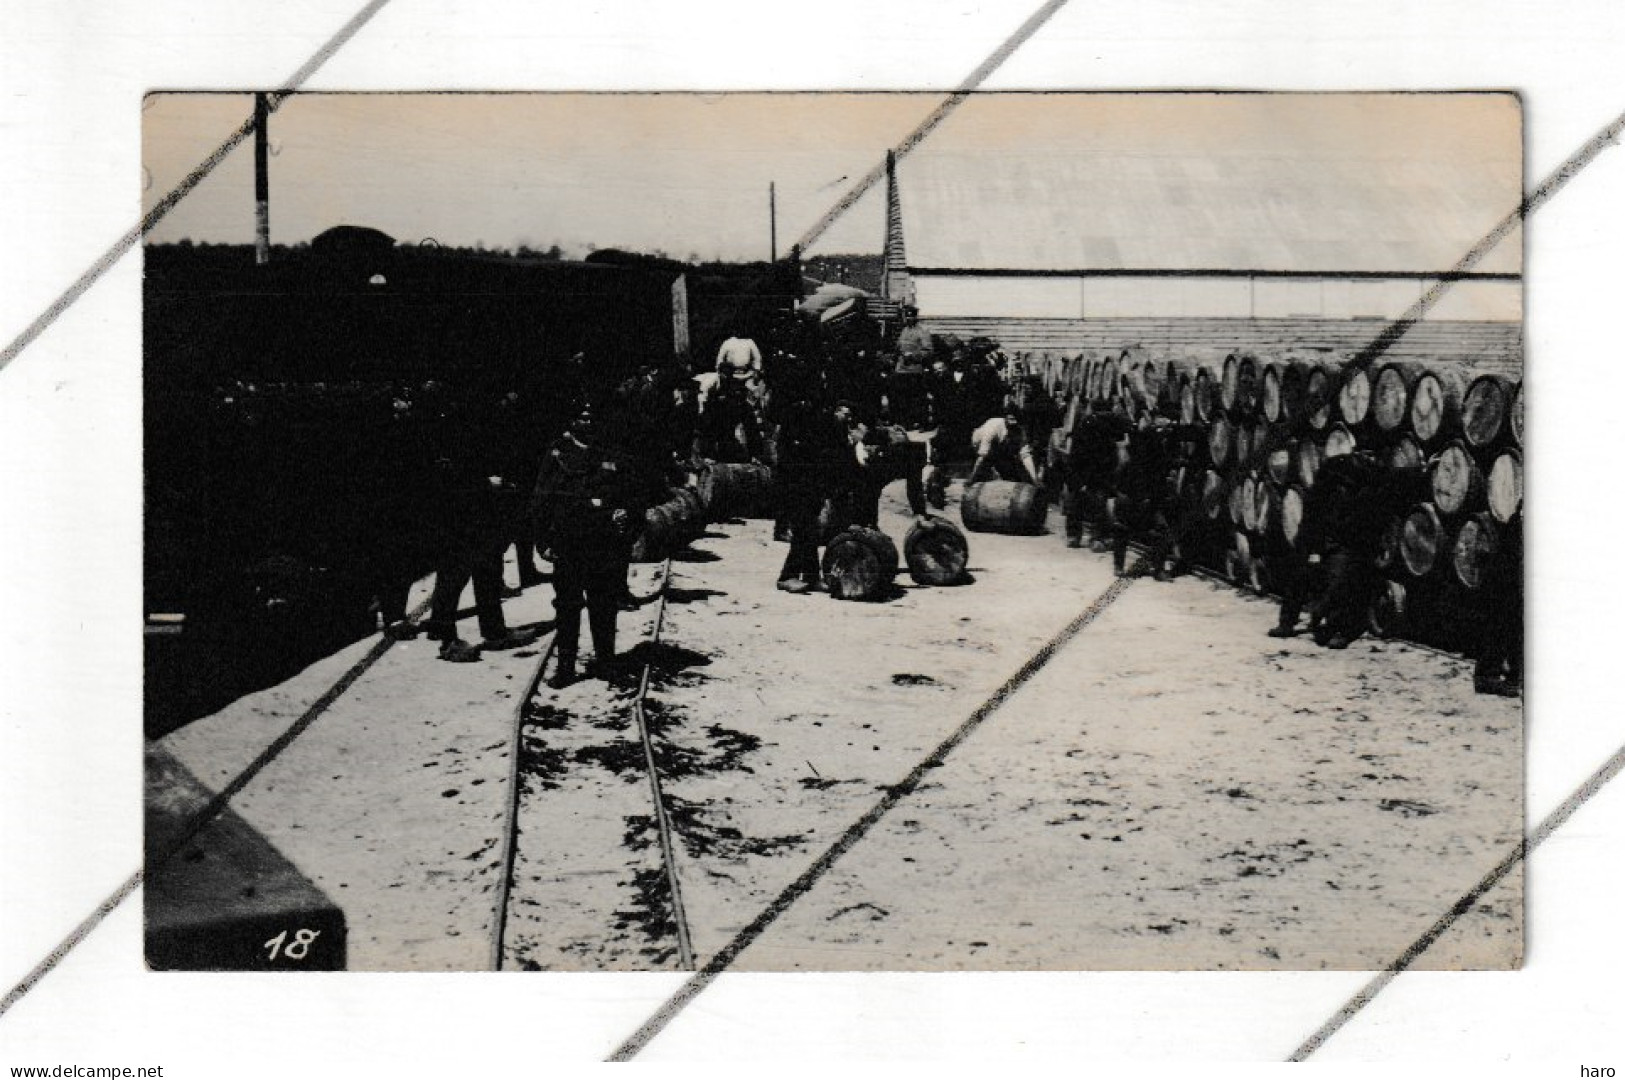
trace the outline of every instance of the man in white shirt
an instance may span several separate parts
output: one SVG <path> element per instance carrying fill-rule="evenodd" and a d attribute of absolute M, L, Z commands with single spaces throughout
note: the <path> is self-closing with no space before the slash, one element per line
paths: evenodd
<path fill-rule="evenodd" d="M 727 338 L 719 348 L 716 363 L 716 370 L 720 376 L 750 383 L 760 379 L 762 371 L 762 355 L 756 343 L 748 337 L 735 335 Z"/>
<path fill-rule="evenodd" d="M 715 454 L 728 459 L 736 458 L 741 438 L 744 455 L 748 460 L 759 460 L 762 439 L 754 405 L 762 379 L 762 355 L 754 340 L 736 333 L 724 340 L 718 351 L 716 364 L 717 384 L 705 406 L 711 414 L 708 426 L 716 443 Z"/>
<path fill-rule="evenodd" d="M 971 441 L 976 451 L 976 460 L 966 484 L 972 484 L 995 478 L 1037 484 L 1037 472 L 1032 452 L 1025 434 L 1014 414 L 1015 410 L 1007 405 L 1002 415 L 991 416 L 973 431 Z"/>

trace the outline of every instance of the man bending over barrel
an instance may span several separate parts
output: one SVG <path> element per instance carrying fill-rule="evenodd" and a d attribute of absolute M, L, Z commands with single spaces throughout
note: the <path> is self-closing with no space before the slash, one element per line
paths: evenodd
<path fill-rule="evenodd" d="M 988 418 L 972 432 L 971 441 L 977 456 L 966 484 L 972 484 L 996 478 L 1037 485 L 1038 479 L 1031 446 L 1017 417 L 1014 402 L 1007 398 L 1001 414 Z"/>

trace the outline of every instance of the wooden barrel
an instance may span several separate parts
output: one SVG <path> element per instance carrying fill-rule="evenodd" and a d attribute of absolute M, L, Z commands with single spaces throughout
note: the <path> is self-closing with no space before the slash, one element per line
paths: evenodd
<path fill-rule="evenodd" d="M 1181 423 L 1185 425 L 1195 425 L 1198 421 L 1198 416 L 1196 402 L 1196 392 L 1194 380 L 1188 373 L 1181 373 L 1178 378 L 1178 385 L 1179 417 Z"/>
<path fill-rule="evenodd" d="M 634 542 L 631 559 L 638 562 L 658 561 L 680 548 L 703 531 L 705 517 L 698 494 L 694 490 L 685 488 L 677 491 L 665 502 L 649 508 L 645 511 L 643 529 Z"/>
<path fill-rule="evenodd" d="M 1227 496 L 1223 475 L 1212 469 L 1208 469 L 1203 474 L 1201 482 L 1201 504 L 1203 517 L 1211 521 L 1219 520 L 1225 514 L 1227 503 Z"/>
<path fill-rule="evenodd" d="M 769 517 L 773 514 L 772 480 L 770 468 L 762 465 L 709 462 L 700 470 L 697 487 L 699 500 L 708 520 L 721 521 L 736 517 Z"/>
<path fill-rule="evenodd" d="M 1386 573 L 1395 573 L 1402 570 L 1401 544 L 1405 520 L 1404 516 L 1393 516 L 1384 525 L 1374 561 L 1376 568 Z"/>
<path fill-rule="evenodd" d="M 1412 389 L 1409 416 L 1410 434 L 1423 446 L 1432 446 L 1460 429 L 1462 403 L 1465 392 L 1465 381 L 1457 369 L 1447 367 L 1425 370 L 1417 379 Z"/>
<path fill-rule="evenodd" d="M 1198 368 L 1193 376 L 1194 404 L 1198 423 L 1210 423 L 1221 411 L 1218 382 L 1211 368 L 1205 365 Z"/>
<path fill-rule="evenodd" d="M 877 530 L 862 526 L 853 526 L 837 534 L 827 545 L 822 564 L 824 580 L 830 595 L 835 599 L 872 600 L 884 597 L 898 571 L 898 552 L 891 539 Z"/>
<path fill-rule="evenodd" d="M 1452 515 L 1476 509 L 1484 497 L 1484 479 L 1482 471 L 1467 446 L 1459 440 L 1447 444 L 1434 462 L 1431 478 L 1434 505 L 1441 514 Z"/>
<path fill-rule="evenodd" d="M 1238 446 L 1238 460 L 1249 467 L 1257 468 L 1263 465 L 1265 454 L 1265 446 L 1269 429 L 1267 424 L 1260 419 L 1253 419 L 1239 426 L 1245 433 L 1244 443 Z"/>
<path fill-rule="evenodd" d="M 1138 377 L 1138 385 L 1147 408 L 1155 409 L 1161 400 L 1164 381 L 1162 368 L 1156 361 L 1147 357 L 1140 366 Z"/>
<path fill-rule="evenodd" d="M 1368 624 L 1373 634 L 1383 638 L 1391 638 L 1403 634 L 1408 626 L 1408 591 L 1403 582 L 1390 580 L 1385 582 L 1373 598 L 1368 613 Z"/>
<path fill-rule="evenodd" d="M 1031 535 L 1044 531 L 1047 506 L 1040 488 L 1030 484 L 1000 480 L 969 485 L 965 488 L 960 507 L 963 524 L 970 531 Z"/>
<path fill-rule="evenodd" d="M 1280 509 L 1281 535 L 1288 546 L 1295 549 L 1301 532 L 1306 493 L 1304 488 L 1294 483 L 1282 489 Z"/>
<path fill-rule="evenodd" d="M 1249 472 L 1239 483 L 1241 520 L 1239 524 L 1247 531 L 1254 534 L 1259 533 L 1259 521 L 1258 517 L 1259 503 L 1257 490 L 1260 485 L 1257 477 Z"/>
<path fill-rule="evenodd" d="M 1416 440 L 1408 435 L 1402 435 L 1389 447 L 1387 458 L 1390 467 L 1400 469 L 1421 467 L 1425 460 L 1424 452 Z"/>
<path fill-rule="evenodd" d="M 1283 520 L 1283 488 L 1278 484 L 1260 477 L 1256 482 L 1253 493 L 1254 499 L 1254 532 L 1261 537 L 1276 542 L 1284 541 Z"/>
<path fill-rule="evenodd" d="M 1411 407 L 1413 388 L 1426 369 L 1420 363 L 1413 361 L 1389 361 L 1378 371 L 1372 385 L 1370 415 L 1379 430 L 1390 433 L 1400 431 L 1407 423 Z"/>
<path fill-rule="evenodd" d="M 1240 357 L 1237 368 L 1237 386 L 1235 407 L 1243 417 L 1252 417 L 1259 411 L 1261 393 L 1259 365 L 1254 357 L 1245 354 Z"/>
<path fill-rule="evenodd" d="M 1339 388 L 1338 369 L 1319 363 L 1309 369 L 1305 377 L 1305 389 L 1303 422 L 1312 430 L 1319 432 L 1327 430 L 1334 420 Z"/>
<path fill-rule="evenodd" d="M 1505 425 L 1512 397 L 1512 384 L 1502 376 L 1487 374 L 1474 379 L 1467 389 L 1461 408 L 1461 433 L 1469 446 L 1478 449 L 1489 447 L 1500 438 Z"/>
<path fill-rule="evenodd" d="M 1312 487 L 1317 479 L 1318 473 L 1325 456 L 1323 445 L 1312 435 L 1305 435 L 1296 442 L 1293 451 L 1293 471 L 1298 481 L 1306 488 Z"/>
<path fill-rule="evenodd" d="M 1284 402 L 1282 386 L 1283 374 L 1287 365 L 1271 362 L 1263 366 L 1260 383 L 1261 388 L 1259 406 L 1264 419 L 1272 424 L 1284 420 Z"/>
<path fill-rule="evenodd" d="M 1480 585 L 1489 562 L 1496 552 L 1499 540 L 1499 527 L 1489 513 L 1482 512 L 1468 517 L 1457 532 L 1451 553 L 1451 565 L 1456 581 L 1468 590 L 1476 590 Z"/>
<path fill-rule="evenodd" d="M 1372 382 L 1368 367 L 1350 364 L 1343 367 L 1336 399 L 1338 417 L 1346 425 L 1353 427 L 1363 423 L 1370 415 L 1372 400 Z"/>
<path fill-rule="evenodd" d="M 1240 367 L 1241 359 L 1239 354 L 1231 353 L 1221 362 L 1219 383 L 1219 402 L 1222 409 L 1228 414 L 1233 415 L 1236 411 L 1239 400 Z"/>
<path fill-rule="evenodd" d="M 1289 484 L 1293 478 L 1293 450 L 1290 444 L 1284 443 L 1274 445 L 1266 451 L 1264 457 L 1265 469 L 1272 482 L 1279 484 Z"/>
<path fill-rule="evenodd" d="M 1099 379 L 1097 386 L 1097 401 L 1108 402 L 1117 398 L 1120 392 L 1120 366 L 1117 357 L 1106 357 L 1101 362 L 1098 369 Z"/>
<path fill-rule="evenodd" d="M 1328 434 L 1323 448 L 1324 452 L 1324 458 L 1332 458 L 1346 455 L 1352 453 L 1357 447 L 1357 440 L 1351 429 L 1345 423 L 1340 423 L 1333 426 Z"/>
<path fill-rule="evenodd" d="M 1237 468 L 1251 468 L 1250 454 L 1252 438 L 1250 422 L 1244 419 L 1233 419 L 1230 424 L 1232 439 L 1231 461 Z"/>
<path fill-rule="evenodd" d="M 1127 397 L 1131 403 L 1137 405 L 1143 402 L 1145 397 L 1145 387 L 1143 379 L 1143 362 L 1135 350 L 1126 349 L 1119 360 L 1119 375 L 1122 396 Z"/>
<path fill-rule="evenodd" d="M 1507 524 L 1521 509 L 1523 495 L 1523 472 L 1521 454 L 1518 450 L 1509 448 L 1497 454 L 1491 466 L 1486 485 L 1486 498 L 1490 514 L 1499 524 Z"/>
<path fill-rule="evenodd" d="M 1507 431 L 1512 441 L 1515 446 L 1522 447 L 1523 443 L 1524 410 L 1523 393 L 1523 383 L 1520 379 L 1514 386 L 1508 408 L 1507 423 Z"/>
<path fill-rule="evenodd" d="M 911 577 L 917 584 L 942 586 L 957 584 L 964 580 L 968 557 L 968 543 L 963 532 L 949 521 L 935 516 L 913 524 L 904 538 L 903 556 Z"/>
<path fill-rule="evenodd" d="M 1293 427 L 1304 424 L 1306 420 L 1308 397 L 1308 384 L 1309 366 L 1301 362 L 1293 361 L 1281 365 L 1278 373 L 1279 383 L 1280 412 L 1279 421 Z"/>
<path fill-rule="evenodd" d="M 1250 477 L 1235 476 L 1231 478 L 1228 497 L 1228 520 L 1238 530 L 1245 530 L 1246 521 L 1251 509 L 1251 494 L 1247 486 Z"/>
<path fill-rule="evenodd" d="M 1399 539 L 1399 552 L 1402 564 L 1409 573 L 1416 577 L 1427 577 L 1438 567 L 1445 542 L 1440 515 L 1432 505 L 1424 503 L 1416 507 L 1405 517 Z"/>
<path fill-rule="evenodd" d="M 1221 414 L 1215 416 L 1209 421 L 1208 432 L 1208 442 L 1209 460 L 1217 467 L 1223 467 L 1231 461 L 1234 447 L 1234 433 L 1230 420 L 1225 416 Z"/>

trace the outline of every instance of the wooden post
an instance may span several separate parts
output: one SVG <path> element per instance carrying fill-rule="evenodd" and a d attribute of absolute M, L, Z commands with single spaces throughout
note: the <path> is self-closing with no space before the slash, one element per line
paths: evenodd
<path fill-rule="evenodd" d="M 256 222 L 255 245 L 255 261 L 258 266 L 269 262 L 268 169 L 268 135 L 267 128 L 269 108 L 266 93 L 260 92 L 255 94 L 255 218 Z"/>
<path fill-rule="evenodd" d="M 769 190 L 770 232 L 770 261 L 777 262 L 776 245 L 776 192 L 774 182 L 770 181 Z"/>

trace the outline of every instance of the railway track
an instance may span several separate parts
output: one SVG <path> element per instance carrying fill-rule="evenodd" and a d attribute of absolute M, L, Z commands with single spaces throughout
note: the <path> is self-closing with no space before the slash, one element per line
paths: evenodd
<path fill-rule="evenodd" d="M 635 678 L 620 678 L 608 685 L 589 679 L 555 692 L 541 680 L 552 650 L 541 660 L 515 712 L 504 864 L 493 931 L 493 969 L 567 967 L 676 967 L 692 971 L 694 959 L 676 860 L 675 833 L 661 779 L 663 751 L 648 712 L 651 676 L 657 671 L 671 565 L 669 558 L 660 569 L 658 589 L 645 601 L 658 605 L 649 633 L 624 654 L 637 660 Z M 574 916 L 562 925 L 557 911 L 571 908 Z"/>
<path fill-rule="evenodd" d="M 863 722 L 850 725 L 874 745 L 829 746 L 821 715 L 834 727 L 883 699 L 896 703 L 948 689 L 929 676 L 897 671 L 881 686 L 859 687 L 818 715 L 799 710 L 782 686 L 786 672 L 752 668 L 759 661 L 735 642 L 693 636 L 686 605 L 720 600 L 726 593 L 692 586 L 668 560 L 660 574 L 659 605 L 648 636 L 629 651 L 639 659 L 637 676 L 604 695 L 598 682 L 552 693 L 536 677 L 516 716 L 508 870 L 492 966 L 533 970 L 707 970 L 738 955 L 742 927 L 760 930 L 788 905 L 784 893 L 806 872 L 821 873 L 926 778 L 952 749 L 1002 707 L 1009 696 L 1129 585 L 1109 580 L 1078 616 L 1055 618 L 1061 632 L 1032 635 L 1027 649 L 1003 660 L 1002 681 L 963 687 L 984 700 L 957 728 L 948 728 L 959 706 L 915 730 L 900 724 L 882 732 Z M 952 664 L 953 646 L 925 643 L 896 663 L 913 666 Z M 842 617 L 897 619 L 887 605 L 842 605 Z M 704 671 L 712 654 L 729 656 L 729 680 L 711 680 Z M 762 718 L 747 731 L 723 726 L 743 708 Z M 730 613 L 751 614 L 764 605 L 742 598 Z M 670 635 L 669 610 L 682 611 Z M 736 799 L 746 781 L 751 798 Z"/>

